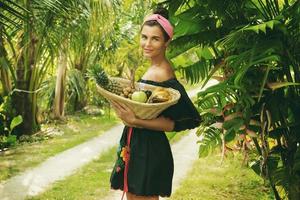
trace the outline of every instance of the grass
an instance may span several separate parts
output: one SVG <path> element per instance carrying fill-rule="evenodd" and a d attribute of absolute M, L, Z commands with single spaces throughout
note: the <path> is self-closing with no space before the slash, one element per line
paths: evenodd
<path fill-rule="evenodd" d="M 213 200 L 217 199 L 224 200 L 268 200 L 273 199 L 269 189 L 265 187 L 262 180 L 249 168 L 241 166 L 241 156 L 232 157 L 228 157 L 222 165 L 220 165 L 220 155 L 213 155 L 208 157 L 197 160 L 192 167 L 192 169 L 177 191 L 172 196 L 169 200 Z M 109 150 L 98 158 L 80 169 L 74 174 L 61 181 L 56 182 L 54 185 L 45 192 L 35 197 L 28 197 L 27 200 L 51 200 L 55 199 L 62 200 L 79 200 L 83 199 L 87 200 L 102 199 L 110 193 L 109 178 L 115 159 L 115 155 L 116 147 Z"/>
<path fill-rule="evenodd" d="M 110 175 L 115 159 L 116 151 L 116 147 L 113 147 L 106 152 L 102 154 L 99 158 L 93 161 L 81 168 L 74 174 L 61 181 L 56 182 L 50 189 L 40 195 L 32 197 L 28 197 L 27 200 L 83 200 L 88 200 L 103 199 L 110 191 L 109 181 Z"/>
<path fill-rule="evenodd" d="M 180 187 L 172 196 L 169 200 L 213 200 L 217 199 L 224 200 L 269 200 L 273 199 L 269 188 L 264 186 L 263 180 L 259 177 L 250 169 L 241 165 L 242 161 L 242 157 L 238 154 L 234 156 L 230 154 L 221 166 L 220 161 L 220 155 L 212 155 L 208 157 L 197 160 L 192 167 L 187 177 L 182 183 Z M 75 200 L 83 199 L 87 200 L 102 199 L 110 193 L 109 179 L 111 171 L 115 161 L 115 156 L 116 147 L 109 150 L 98 158 L 80 169 L 72 175 L 61 181 L 56 182 L 46 192 L 34 197 L 28 197 L 27 200 L 50 200 L 54 199 Z M 188 133 L 188 131 L 185 131 L 175 134 L 171 132 L 167 133 L 171 143 L 175 142 Z"/>
<path fill-rule="evenodd" d="M 255 174 L 251 169 L 241 165 L 242 161 L 241 156 L 237 155 L 236 157 L 227 157 L 222 166 L 220 163 L 220 155 L 213 155 L 205 158 L 201 158 L 195 162 L 187 178 L 170 198 L 172 200 L 237 200 L 268 200 L 273 199 L 269 188 L 265 187 L 262 179 Z"/>
<path fill-rule="evenodd" d="M 92 117 L 88 115 L 79 114 L 68 117 L 68 124 L 57 124 L 59 125 L 51 124 L 46 127 L 55 127 L 56 130 L 59 130 L 62 135 L 56 135 L 49 139 L 35 142 L 31 143 L 23 143 L 13 148 L 3 152 L 0 155 L 0 181 L 5 180 L 15 175 L 39 164 L 46 160 L 48 158 L 84 142 L 94 137 L 102 134 L 106 130 L 107 130 L 117 123 L 116 117 L 112 116 L 111 117 L 105 116 L 94 116 Z"/>

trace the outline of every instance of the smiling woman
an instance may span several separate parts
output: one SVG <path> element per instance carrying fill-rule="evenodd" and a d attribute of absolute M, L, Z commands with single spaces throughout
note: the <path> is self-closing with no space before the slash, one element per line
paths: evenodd
<path fill-rule="evenodd" d="M 155 26 L 151 27 L 152 26 L 144 26 L 141 33 L 141 46 L 143 50 L 144 56 L 149 58 L 157 56 L 162 54 L 166 49 L 169 43 L 169 41 L 165 42 L 165 40 L 162 34 L 160 34 L 161 32 L 159 27 Z"/>
<path fill-rule="evenodd" d="M 168 19 L 167 11 L 163 8 L 154 12 L 154 14 L 147 17 L 142 25 L 140 43 L 143 50 L 144 57 L 148 58 L 151 62 L 151 65 L 143 76 L 140 82 L 162 87 L 172 88 L 178 90 L 181 96 L 177 103 L 163 111 L 156 119 L 142 119 L 135 116 L 134 112 L 124 104 L 117 102 L 113 102 L 112 104 L 118 116 L 127 126 L 124 128 L 117 153 L 117 160 L 111 176 L 111 187 L 114 189 L 120 189 L 127 193 L 127 200 L 158 200 L 160 196 L 171 196 L 172 182 L 174 168 L 172 154 L 169 143 L 164 131 L 180 131 L 197 127 L 201 123 L 201 118 L 199 114 L 189 98 L 184 88 L 176 78 L 172 67 L 165 55 L 166 50 L 173 36 L 173 28 Z"/>

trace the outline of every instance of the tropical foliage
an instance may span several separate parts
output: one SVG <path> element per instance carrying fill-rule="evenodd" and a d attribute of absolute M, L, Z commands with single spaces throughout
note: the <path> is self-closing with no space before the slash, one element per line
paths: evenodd
<path fill-rule="evenodd" d="M 2 99 L 0 98 L 0 145 L 0 149 L 3 149 L 12 146 L 16 145 L 17 141 L 17 139 L 15 135 L 11 134 L 14 128 L 21 124 L 23 120 L 21 116 L 20 115 L 12 118 L 11 120 L 9 116 L 13 116 L 9 113 L 13 110 L 8 102 L 9 102 L 9 97 L 6 97 Z"/>
<path fill-rule="evenodd" d="M 102 1 L 90 0 L 69 0 L 65 1 L 59 0 L 40 0 L 36 1 L 0 0 L 0 71 L 1 80 L 0 93 L 2 97 L 9 96 L 7 103 L 13 105 L 8 119 L 21 115 L 24 122 L 13 131 L 15 135 L 30 134 L 39 130 L 41 121 L 45 118 L 52 118 L 63 119 L 65 113 L 80 110 L 87 105 L 91 98 L 87 98 L 86 91 L 98 99 L 88 81 L 86 74 L 88 68 L 98 63 L 114 75 L 121 76 L 127 67 L 131 67 L 135 61 L 135 68 L 141 64 L 134 40 L 138 32 L 138 27 L 143 15 L 150 5 L 148 1 L 128 1 L 124 2 L 117 0 Z"/>
<path fill-rule="evenodd" d="M 13 105 L 17 115 L 23 116 L 24 122 L 19 128 L 26 133 L 31 133 L 39 129 L 39 125 L 37 119 L 38 108 L 37 103 L 38 93 L 41 89 L 42 84 L 47 75 L 47 72 L 56 60 L 62 61 L 64 57 L 59 49 L 64 49 L 65 42 L 62 42 L 68 37 L 70 28 L 74 28 L 73 21 L 82 16 L 80 13 L 87 6 L 85 1 L 7 1 L 3 1 L 8 5 L 5 7 L 9 11 L 17 5 L 17 8 L 24 8 L 20 11 L 25 18 L 20 19 L 15 17 L 15 12 L 6 14 L 9 19 L 12 14 L 16 26 L 2 26 L 2 45 L 3 50 L 2 59 L 1 69 L 7 73 L 10 68 L 8 77 L 12 77 L 12 86 L 8 92 L 11 92 Z M 2 85 L 9 85 L 6 82 Z M 57 55 L 61 55 L 59 60 Z"/>
<path fill-rule="evenodd" d="M 0 5 L 0 81 L 0 97 L 5 99 L 9 109 L 5 116 L 8 125 L 15 116 L 22 115 L 23 123 L 12 133 L 18 136 L 33 133 L 39 130 L 39 124 L 49 118 L 63 119 L 65 113 L 80 110 L 89 103 L 94 103 L 98 105 L 105 105 L 103 99 L 96 94 L 95 89 L 86 76 L 86 72 L 89 67 L 99 63 L 108 71 L 115 76 L 132 76 L 137 67 L 142 65 L 137 42 L 139 29 L 146 10 L 149 10 L 150 1 L 135 1 L 129 0 L 124 2 L 117 0 L 101 1 L 93 0 L 59 1 L 45 0 L 37 1 L 1 0 Z M 5 135 L 4 131 L 0 131 L 0 135 Z"/>
<path fill-rule="evenodd" d="M 210 148 L 221 147 L 223 154 L 237 142 L 242 149 L 246 152 L 256 147 L 257 155 L 251 166 L 258 174 L 268 180 L 274 192 L 276 199 L 299 199 L 300 193 L 300 151 L 299 147 L 300 137 L 299 133 L 300 123 L 300 75 L 299 71 L 300 61 L 300 0 L 229 0 L 221 1 L 215 0 L 193 1 L 181 0 L 177 1 L 167 0 L 160 3 L 168 6 L 172 16 L 172 22 L 176 25 L 175 38 L 172 44 L 173 48 L 169 55 L 174 61 L 184 56 L 189 56 L 189 60 L 183 65 L 177 66 L 191 82 L 207 81 L 213 76 L 221 82 L 198 94 L 198 107 L 205 121 L 199 131 L 201 136 L 200 145 L 200 156 L 208 154 Z"/>

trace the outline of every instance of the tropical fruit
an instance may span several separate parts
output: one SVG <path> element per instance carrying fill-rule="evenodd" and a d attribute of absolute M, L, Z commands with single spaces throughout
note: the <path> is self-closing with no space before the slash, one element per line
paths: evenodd
<path fill-rule="evenodd" d="M 156 89 L 152 91 L 152 95 L 150 97 L 148 101 L 150 103 L 158 103 L 165 102 L 169 100 L 170 100 L 171 96 L 170 94 L 166 89 L 162 88 L 156 88 Z"/>
<path fill-rule="evenodd" d="M 161 88 L 157 88 L 152 91 L 148 90 L 143 90 L 137 89 L 129 85 L 124 87 L 117 81 L 113 79 L 110 79 L 103 69 L 100 65 L 97 64 L 95 65 L 89 69 L 88 73 L 89 77 L 93 78 L 99 86 L 108 91 L 116 94 L 125 98 L 126 98 L 142 103 L 159 103 L 167 101 L 171 100 L 171 96 L 167 89 Z"/>
<path fill-rule="evenodd" d="M 94 65 L 89 71 L 89 76 L 93 78 L 99 86 L 100 86 L 109 91 L 118 95 L 120 95 L 121 94 L 123 89 L 119 83 L 117 81 L 109 79 L 109 78 L 103 69 L 103 68 L 100 67 L 100 65 Z"/>
<path fill-rule="evenodd" d="M 141 103 L 145 103 L 148 99 L 148 98 L 145 92 L 143 91 L 136 91 L 132 93 L 131 99 L 134 101 L 141 102 Z"/>

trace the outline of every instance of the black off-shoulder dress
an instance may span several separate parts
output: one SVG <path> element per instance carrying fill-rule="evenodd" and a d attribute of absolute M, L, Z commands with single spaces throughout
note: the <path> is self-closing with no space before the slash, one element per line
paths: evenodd
<path fill-rule="evenodd" d="M 171 196 L 173 172 L 174 170 L 172 153 L 169 142 L 164 132 L 138 128 L 132 128 L 132 133 L 130 143 L 130 158 L 128 162 L 128 168 L 126 174 L 125 165 L 125 149 L 129 127 L 125 126 L 120 141 L 117 153 L 117 160 L 113 169 L 110 180 L 112 189 L 124 190 L 124 170 L 127 177 L 127 182 L 128 192 L 142 196 L 160 196 L 167 197 Z M 184 88 L 178 80 L 174 78 L 163 82 L 156 82 L 148 80 L 140 80 L 140 82 L 163 87 L 170 87 L 179 91 L 181 95 L 178 103 L 168 108 L 160 114 L 173 120 L 175 123 L 174 131 L 180 131 L 197 127 L 201 123 L 201 118 L 199 114 L 188 96 Z"/>

